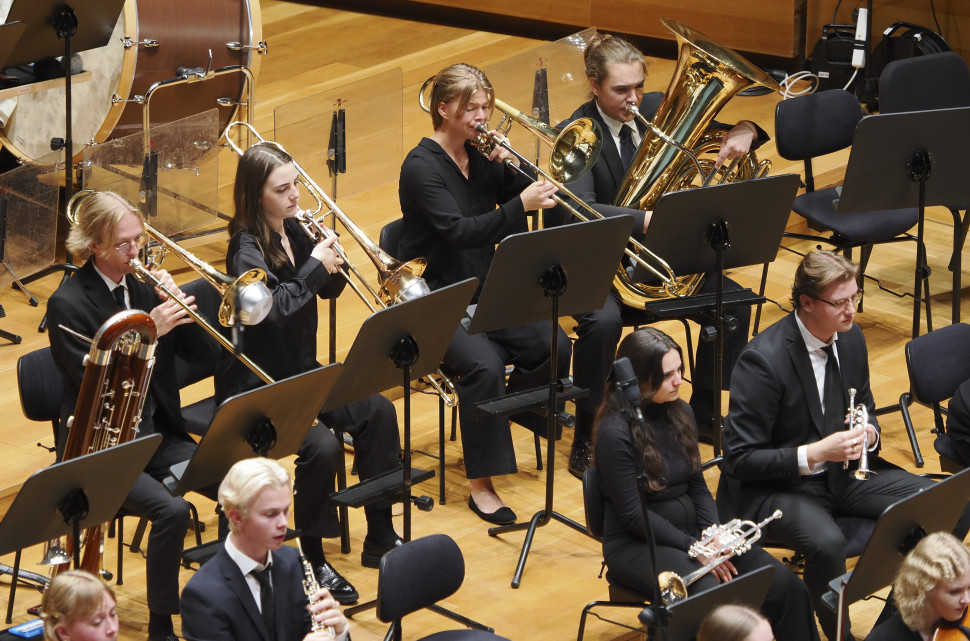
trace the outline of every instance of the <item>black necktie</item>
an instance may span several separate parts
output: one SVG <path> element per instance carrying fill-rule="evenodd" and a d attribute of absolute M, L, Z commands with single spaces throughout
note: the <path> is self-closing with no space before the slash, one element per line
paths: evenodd
<path fill-rule="evenodd" d="M 125 287 L 120 285 L 112 290 L 113 295 L 120 309 L 123 310 L 127 309 L 127 306 L 125 298 Z"/>
<path fill-rule="evenodd" d="M 823 403 L 825 418 L 825 424 L 828 429 L 828 434 L 843 428 L 843 421 L 847 408 L 843 394 L 843 386 L 838 362 L 835 355 L 834 344 L 823 347 L 827 355 L 823 388 Z"/>
<path fill-rule="evenodd" d="M 631 125 L 626 124 L 621 127 L 619 136 L 620 140 L 620 155 L 624 170 L 630 166 L 636 153 L 637 147 L 634 143 L 632 135 L 633 130 Z"/>
<path fill-rule="evenodd" d="M 260 586 L 260 599 L 261 611 L 263 619 L 269 632 L 269 636 L 272 641 L 276 639 L 275 617 L 273 593 L 270 577 L 271 566 L 267 566 L 262 570 L 252 570 L 251 574 L 255 576 Z"/>

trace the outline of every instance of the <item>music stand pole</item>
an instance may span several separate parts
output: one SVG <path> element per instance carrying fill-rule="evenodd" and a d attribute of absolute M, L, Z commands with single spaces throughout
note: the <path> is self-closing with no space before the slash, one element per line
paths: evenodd
<path fill-rule="evenodd" d="M 619 216 L 509 236 L 501 242 L 492 261 L 487 279 L 468 330 L 469 334 L 482 333 L 542 321 L 549 321 L 551 326 L 549 384 L 534 391 L 521 392 L 478 404 L 478 411 L 495 416 L 505 416 L 545 406 L 547 417 L 547 466 L 544 508 L 535 513 L 529 521 L 487 529 L 491 536 L 526 529 L 526 535 L 511 585 L 518 588 L 536 529 L 556 520 L 583 534 L 590 535 L 584 526 L 553 510 L 556 429 L 558 401 L 577 397 L 586 390 L 560 390 L 557 378 L 559 316 L 588 312 L 600 308 L 605 303 L 614 274 L 629 236 L 631 216 Z"/>

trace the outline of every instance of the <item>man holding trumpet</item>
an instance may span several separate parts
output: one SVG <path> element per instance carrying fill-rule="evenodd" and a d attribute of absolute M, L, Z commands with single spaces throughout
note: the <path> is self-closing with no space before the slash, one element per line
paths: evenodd
<path fill-rule="evenodd" d="M 877 519 L 888 506 L 934 483 L 879 459 L 879 426 L 875 419 L 865 340 L 854 318 L 861 293 L 857 285 L 858 265 L 831 251 L 812 251 L 799 263 L 792 288 L 793 312 L 752 339 L 738 359 L 731 385 L 729 413 L 723 430 L 725 459 L 719 492 L 724 492 L 738 517 L 757 520 L 779 508 L 785 517 L 766 526 L 766 536 L 805 555 L 804 577 L 823 631 L 830 640 L 835 639 L 836 615 L 820 601 L 830 580 L 845 573 L 846 539 L 833 517 L 848 516 Z M 855 401 L 867 408 L 870 418 L 866 425 L 846 429 L 849 388 L 857 390 Z M 866 480 L 854 473 L 864 450 L 875 475 Z M 967 531 L 966 514 L 953 532 L 962 539 Z"/>

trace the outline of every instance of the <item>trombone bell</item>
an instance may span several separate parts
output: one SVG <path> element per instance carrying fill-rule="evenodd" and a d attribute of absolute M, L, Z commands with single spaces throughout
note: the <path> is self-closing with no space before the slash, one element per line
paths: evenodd
<path fill-rule="evenodd" d="M 222 299 L 219 310 L 219 321 L 224 326 L 233 326 L 238 320 L 242 325 L 249 326 L 258 324 L 268 315 L 272 308 L 273 301 L 272 294 L 265 283 L 265 275 L 261 269 L 253 269 L 241 275 L 228 287 Z"/>

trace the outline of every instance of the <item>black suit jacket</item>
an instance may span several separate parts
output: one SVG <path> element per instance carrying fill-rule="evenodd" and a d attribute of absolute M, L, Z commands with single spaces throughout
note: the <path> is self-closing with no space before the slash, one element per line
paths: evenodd
<path fill-rule="evenodd" d="M 820 440 L 834 429 L 843 429 L 842 414 L 836 422 L 826 425 L 809 355 L 792 312 L 751 340 L 739 357 L 732 376 L 729 410 L 723 429 L 724 463 L 722 481 L 726 484 L 734 511 L 745 518 L 756 518 L 765 500 L 772 494 L 785 489 L 798 479 L 797 447 Z M 837 346 L 842 381 L 844 389 L 857 388 L 856 403 L 863 403 L 869 411 L 869 422 L 879 429 L 874 413 L 875 407 L 869 384 L 869 371 L 865 338 L 857 324 L 848 331 L 838 335 Z"/>
<path fill-rule="evenodd" d="M 90 344 L 61 329 L 62 325 L 90 338 L 95 336 L 102 323 L 120 310 L 107 285 L 94 268 L 93 260 L 89 260 L 54 292 L 48 302 L 49 338 L 54 359 L 63 376 L 63 395 L 59 428 L 58 445 L 63 446 L 67 432 L 66 420 L 74 411 L 85 369 L 82 361 L 90 349 Z M 175 374 L 175 354 L 189 361 L 216 359 L 219 347 L 195 322 L 177 327 L 159 339 L 155 354 L 156 361 L 149 388 L 150 395 L 143 410 L 140 434 L 158 433 L 189 438 L 180 409 L 180 396 Z M 126 278 L 131 308 L 149 311 L 161 303 L 152 286 L 138 281 L 131 274 Z"/>
<path fill-rule="evenodd" d="M 180 608 L 182 624 L 182 636 L 189 641 L 269 641 L 267 628 L 249 587 L 238 566 L 221 545 L 216 555 L 195 573 L 182 592 Z M 298 641 L 311 631 L 311 621 L 302 584 L 303 574 L 297 551 L 291 547 L 285 546 L 274 552 L 271 572 L 275 607 L 276 641 Z"/>
<path fill-rule="evenodd" d="M 631 215 L 634 217 L 633 234 L 637 239 L 642 238 L 643 232 L 644 212 L 640 210 L 610 205 L 618 191 L 625 173 L 617 146 L 595 104 L 595 100 L 590 100 L 579 107 L 572 115 L 569 120 L 559 124 L 559 128 L 578 118 L 590 118 L 599 124 L 603 135 L 600 156 L 591 170 L 567 186 L 576 195 L 595 209 L 600 215 L 609 216 Z M 664 97 L 662 92 L 650 92 L 643 95 L 639 110 L 646 120 L 652 120 Z M 557 206 L 548 219 L 551 225 L 576 222 L 575 218 Z M 756 148 L 768 139 L 768 135 L 758 126 L 758 136 L 751 148 Z M 639 120 L 634 120 L 642 139 L 646 128 Z M 711 128 L 728 128 L 728 126 L 713 120 Z"/>

